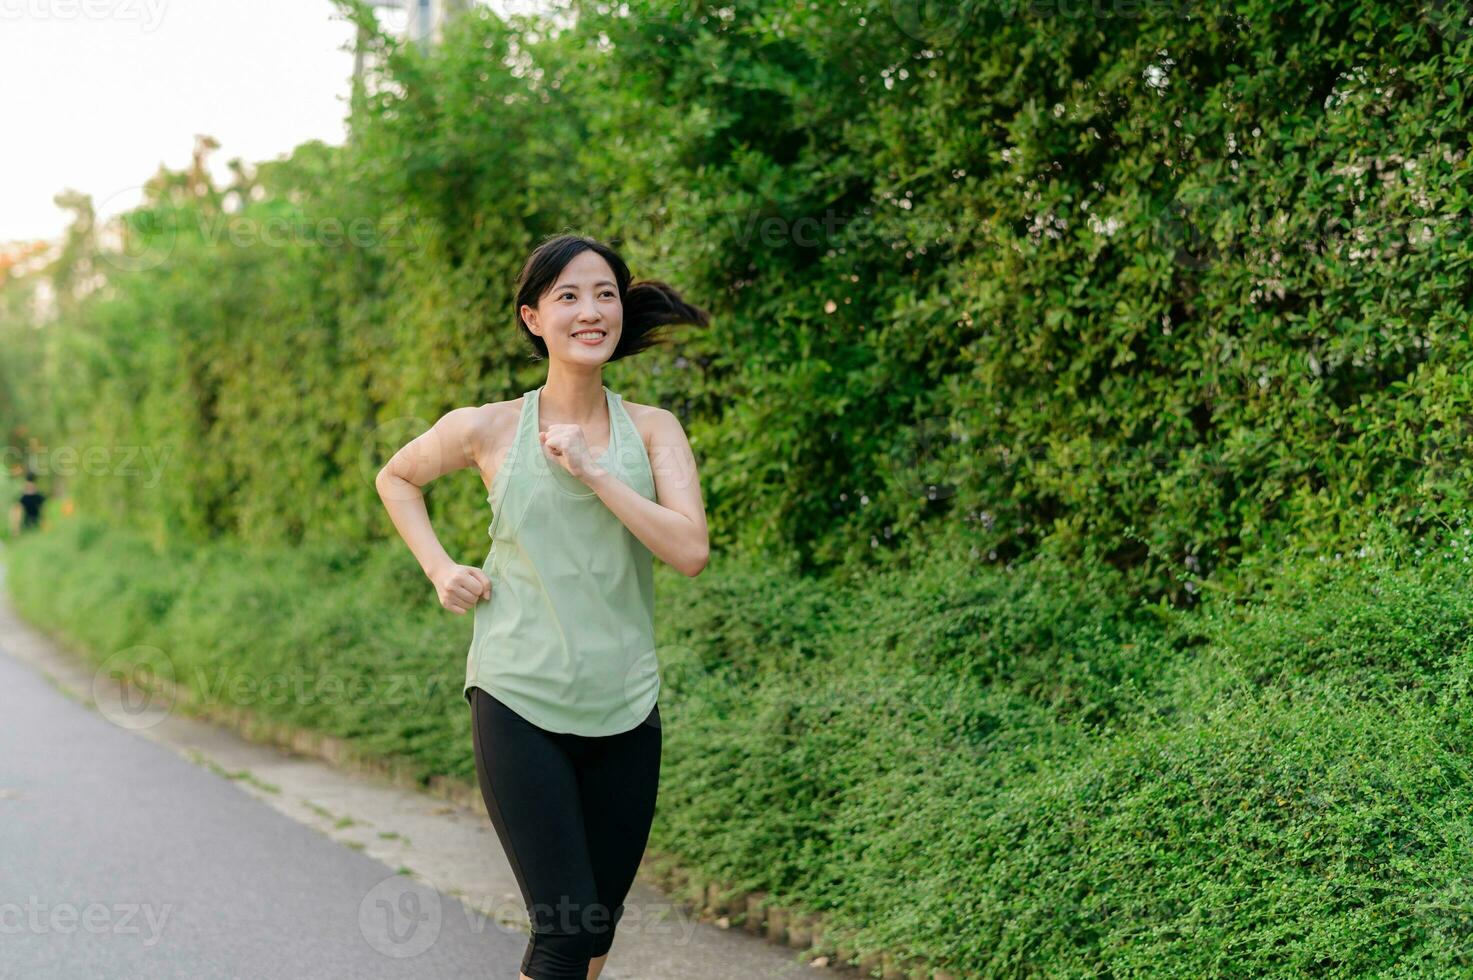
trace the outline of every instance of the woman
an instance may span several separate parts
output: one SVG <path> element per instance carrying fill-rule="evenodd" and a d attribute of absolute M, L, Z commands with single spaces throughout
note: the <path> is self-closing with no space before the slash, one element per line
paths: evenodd
<path fill-rule="evenodd" d="M 434 586 L 443 607 L 459 614 L 475 610 L 464 692 L 470 705 L 475 759 L 482 796 L 528 907 L 533 932 L 521 964 L 520 980 L 583 980 L 599 976 L 648 838 L 656 801 L 662 742 L 657 702 L 660 684 L 654 643 L 653 556 L 693 577 L 708 563 L 708 531 L 692 450 L 679 422 L 668 410 L 626 402 L 602 384 L 603 364 L 649 348 L 660 325 L 708 322 L 708 316 L 661 282 L 631 283 L 627 265 L 610 247 L 589 238 L 566 235 L 546 241 L 529 257 L 519 277 L 516 310 L 519 326 L 548 365 L 546 383 L 517 399 L 452 410 L 396 453 L 379 474 L 377 487 L 391 518 Z M 436 477 L 467 466 L 479 467 L 493 511 L 490 552 L 481 569 L 457 564 L 444 552 L 429 523 L 420 488 Z"/>

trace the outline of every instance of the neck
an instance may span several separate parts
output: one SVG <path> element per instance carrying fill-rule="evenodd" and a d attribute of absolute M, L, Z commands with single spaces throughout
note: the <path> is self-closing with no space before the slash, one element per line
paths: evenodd
<path fill-rule="evenodd" d="M 543 422 L 572 423 L 582 425 L 590 425 L 601 420 L 606 405 L 600 369 L 578 372 L 559 371 L 554 363 L 550 368 L 539 399 L 545 410 L 542 414 Z"/>

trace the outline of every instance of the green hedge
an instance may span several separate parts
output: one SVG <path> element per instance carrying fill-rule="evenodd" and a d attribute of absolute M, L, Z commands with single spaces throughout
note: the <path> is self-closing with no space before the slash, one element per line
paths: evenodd
<path fill-rule="evenodd" d="M 0 286 L 0 421 L 82 461 L 71 484 L 81 517 L 17 545 L 9 578 L 24 611 L 102 656 L 143 661 L 150 643 L 200 683 L 288 676 L 310 686 L 263 705 L 279 715 L 440 772 L 471 778 L 460 687 L 468 630 L 438 609 L 372 489 L 378 465 L 450 407 L 515 396 L 542 380 L 512 326 L 511 289 L 518 263 L 545 234 L 572 229 L 617 241 L 640 275 L 667 279 L 716 315 L 710 329 L 677 331 L 671 348 L 610 369 L 609 386 L 680 414 L 701 462 L 717 558 L 696 581 L 662 573 L 662 662 L 669 684 L 669 764 L 655 843 L 706 871 L 834 915 L 864 948 L 893 948 L 985 975 L 1466 972 L 1468 964 L 1465 567 L 1470 421 L 1468 71 L 1473 39 L 1444 4 L 1255 0 L 1213 5 L 810 3 L 579 3 L 565 31 L 476 11 L 429 57 L 376 40 L 385 61 L 354 100 L 348 146 L 305 145 L 218 188 L 187 172 L 159 174 L 120 254 L 101 249 L 83 201 L 58 267 L 59 320 L 32 331 L 24 279 Z M 487 546 L 484 487 L 467 471 L 431 486 L 430 512 L 449 551 L 477 562 Z M 319 678 L 359 686 L 359 699 L 309 687 Z"/>
<path fill-rule="evenodd" d="M 451 407 L 513 397 L 542 380 L 512 325 L 511 290 L 519 262 L 544 234 L 579 229 L 622 244 L 638 274 L 668 279 L 716 314 L 710 329 L 674 331 L 672 348 L 610 369 L 610 386 L 679 412 L 697 448 L 716 548 L 793 555 L 802 571 L 879 568 L 930 536 L 967 537 L 981 562 L 1003 564 L 1044 547 L 1128 571 L 1133 590 L 1189 604 L 1207 587 L 1252 590 L 1252 562 L 1294 544 L 1333 549 L 1373 513 L 1416 532 L 1468 505 L 1465 453 L 1473 440 L 1469 295 L 1468 33 L 1437 4 L 1255 0 L 1226 6 L 745 1 L 726 5 L 579 2 L 563 30 L 476 10 L 429 57 L 378 37 L 379 65 L 353 103 L 348 146 L 310 144 L 215 187 L 185 172 L 159 174 L 124 254 L 101 253 L 80 217 L 58 274 L 64 307 L 36 373 L 7 377 L 0 408 L 57 447 L 104 454 L 73 481 L 81 507 L 145 529 L 154 539 L 371 544 L 392 535 L 370 477 L 389 454 Z M 461 549 L 483 546 L 487 515 L 478 494 L 435 488 L 436 526 Z M 130 445 L 167 460 L 153 483 L 123 462 Z M 78 267 L 105 272 L 111 288 L 83 296 Z M 0 330 L 21 331 L 19 307 L 5 303 Z"/>
<path fill-rule="evenodd" d="M 778 904 L 820 912 L 859 951 L 884 949 L 968 976 L 1386 975 L 1388 969 L 1445 975 L 1470 968 L 1473 818 L 1467 699 L 1473 679 L 1473 596 L 1465 587 L 1473 541 L 1464 522 L 1436 546 L 1377 531 L 1355 553 L 1289 562 L 1262 579 L 1262 598 L 1247 604 L 1216 598 L 1189 612 L 1126 598 L 1121 574 L 1104 566 L 1084 572 L 1050 558 L 975 574 L 965 552 L 934 549 L 907 571 L 884 571 L 846 588 L 797 577 L 788 569 L 718 559 L 700 578 L 663 580 L 660 631 L 665 757 L 653 845 L 709 877 L 769 893 Z M 475 780 L 461 686 L 469 625 L 421 601 L 431 587 L 386 547 L 366 560 L 314 549 L 254 554 L 225 543 L 164 555 L 122 532 L 76 518 L 9 548 L 7 578 L 20 610 L 112 666 L 166 664 L 199 694 L 352 740 L 367 751 L 410 763 L 422 774 Z"/>

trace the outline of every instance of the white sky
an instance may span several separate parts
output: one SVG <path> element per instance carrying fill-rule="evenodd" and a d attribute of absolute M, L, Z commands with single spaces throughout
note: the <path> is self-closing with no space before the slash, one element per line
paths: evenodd
<path fill-rule="evenodd" d="M 138 204 L 142 185 L 163 165 L 174 171 L 188 166 L 196 134 L 209 134 L 222 145 L 209 158 L 209 168 L 219 182 L 228 178 L 227 160 L 238 156 L 251 164 L 287 155 L 294 146 L 314 138 L 337 145 L 343 141 L 353 62 L 351 29 L 330 0 L 0 0 L 0 92 L 4 148 L 0 150 L 0 242 L 60 237 L 69 217 L 51 199 L 68 187 L 91 195 L 101 219 Z M 496 9 L 520 11 L 535 7 L 534 0 L 492 3 Z"/>

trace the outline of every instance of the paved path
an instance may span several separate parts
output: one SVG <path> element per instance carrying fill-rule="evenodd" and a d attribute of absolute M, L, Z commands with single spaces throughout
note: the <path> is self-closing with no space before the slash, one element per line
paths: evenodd
<path fill-rule="evenodd" d="M 0 979 L 185 978 L 492 978 L 514 980 L 525 943 L 526 916 L 513 876 L 486 814 L 243 739 L 230 731 L 167 712 L 126 709 L 116 688 L 89 665 L 20 621 L 7 602 L 0 568 L 0 911 Z M 642 881 L 636 880 L 603 978 L 609 980 L 745 980 L 823 975 L 793 952 L 698 921 Z"/>

